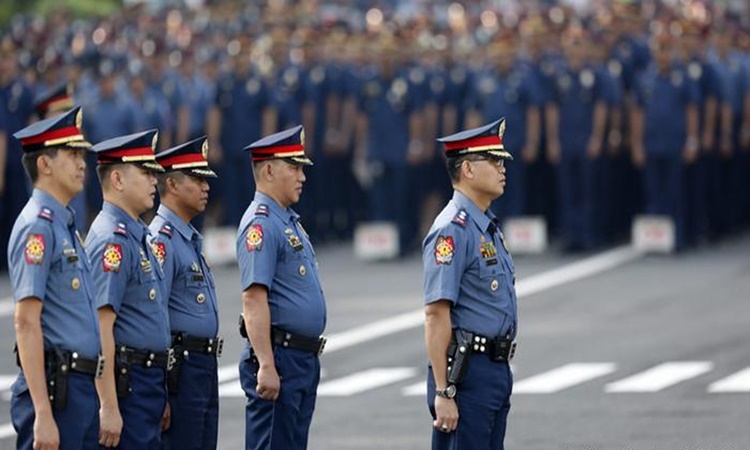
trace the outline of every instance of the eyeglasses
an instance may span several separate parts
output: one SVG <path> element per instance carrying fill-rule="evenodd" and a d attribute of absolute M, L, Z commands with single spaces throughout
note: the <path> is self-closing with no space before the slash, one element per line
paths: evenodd
<path fill-rule="evenodd" d="M 489 163 L 491 165 L 496 168 L 500 168 L 504 166 L 504 161 L 502 158 L 480 157 L 482 158 L 472 159 L 467 160 L 470 162 L 476 162 L 485 161 Z"/>

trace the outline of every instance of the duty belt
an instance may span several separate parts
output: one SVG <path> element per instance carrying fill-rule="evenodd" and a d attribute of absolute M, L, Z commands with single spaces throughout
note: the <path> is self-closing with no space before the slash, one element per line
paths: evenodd
<path fill-rule="evenodd" d="M 169 370 L 174 362 L 174 355 L 172 349 L 164 352 L 153 352 L 146 350 L 135 349 L 124 346 L 118 346 L 118 355 L 122 363 L 133 365 L 139 365 L 148 368 L 159 368 Z"/>
<path fill-rule="evenodd" d="M 50 351 L 45 351 L 45 359 L 50 360 L 55 360 L 60 359 L 56 365 L 64 372 L 68 370 L 84 374 L 91 375 L 97 378 L 101 378 L 104 370 L 104 357 L 99 355 L 97 359 L 91 359 L 83 358 L 76 352 L 72 352 L 63 350 L 58 352 Z"/>
<path fill-rule="evenodd" d="M 224 339 L 222 337 L 210 338 L 204 338 L 187 335 L 184 333 L 173 333 L 172 347 L 179 348 L 181 352 L 193 352 L 211 355 L 221 356 L 223 352 Z"/>
<path fill-rule="evenodd" d="M 272 343 L 287 348 L 296 349 L 313 353 L 319 356 L 322 354 L 327 341 L 325 337 L 314 338 L 306 336 L 291 333 L 274 327 L 271 332 Z"/>
<path fill-rule="evenodd" d="M 477 334 L 473 334 L 471 347 L 472 353 L 486 354 L 495 361 L 501 361 L 510 362 L 513 358 L 515 354 L 517 343 L 515 340 L 498 337 L 494 338 L 490 338 Z"/>

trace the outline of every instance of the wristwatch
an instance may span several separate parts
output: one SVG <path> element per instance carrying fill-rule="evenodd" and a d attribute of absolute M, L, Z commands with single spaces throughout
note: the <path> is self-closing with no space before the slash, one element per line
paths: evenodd
<path fill-rule="evenodd" d="M 444 390 L 436 390 L 436 395 L 444 398 L 451 399 L 455 398 L 457 392 L 456 387 L 455 385 L 450 384 L 449 383 Z"/>

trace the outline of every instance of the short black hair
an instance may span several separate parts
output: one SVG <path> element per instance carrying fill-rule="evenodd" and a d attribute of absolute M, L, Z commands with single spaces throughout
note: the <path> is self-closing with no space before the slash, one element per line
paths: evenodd
<path fill-rule="evenodd" d="M 167 178 L 173 178 L 179 180 L 190 174 L 178 170 L 176 171 L 160 172 L 156 173 L 157 185 L 157 189 L 160 197 L 162 197 L 166 194 L 167 190 Z"/>
<path fill-rule="evenodd" d="M 123 164 L 97 164 L 96 171 L 102 189 L 105 185 L 105 181 L 108 180 L 111 172 Z"/>
<path fill-rule="evenodd" d="M 459 156 L 453 157 L 448 157 L 446 161 L 446 166 L 449 177 L 452 183 L 455 183 L 459 181 L 461 172 L 460 167 L 464 161 L 476 161 L 486 159 L 487 155 L 480 153 L 470 153 Z"/>
<path fill-rule="evenodd" d="M 53 148 L 41 149 L 30 152 L 25 152 L 22 157 L 22 164 L 33 185 L 38 181 L 39 175 L 37 164 L 38 158 L 42 156 L 48 156 L 51 158 L 56 158 L 59 148 L 58 146 Z"/>

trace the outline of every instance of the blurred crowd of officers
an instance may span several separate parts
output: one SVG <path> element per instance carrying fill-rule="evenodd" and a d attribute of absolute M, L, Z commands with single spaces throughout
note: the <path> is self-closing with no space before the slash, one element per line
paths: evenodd
<path fill-rule="evenodd" d="M 79 22 L 60 12 L 45 18 L 17 16 L 3 35 L 0 47 L 0 129 L 8 138 L 0 144 L 1 246 L 30 193 L 19 162 L 21 151 L 11 134 L 35 119 L 34 101 L 63 82 L 70 84 L 75 103 L 83 105 L 85 136 L 93 142 L 152 128 L 160 129 L 160 148 L 208 134 L 212 165 L 221 176 L 211 186 L 215 207 L 207 219 L 211 224 L 237 226 L 254 189 L 249 160 L 242 147 L 264 135 L 302 123 L 307 133 L 305 145 L 318 167 L 309 174 L 299 209 L 314 240 L 349 238 L 357 222 L 390 220 L 398 226 L 403 253 L 416 249 L 428 225 L 450 195 L 444 157 L 434 138 L 505 116 L 508 126 L 504 144 L 517 161 L 508 166 L 508 192 L 492 206 L 499 218 L 529 215 L 543 216 L 568 250 L 590 249 L 627 235 L 634 214 L 670 215 L 675 224 L 678 248 L 722 236 L 746 226 L 750 218 L 750 34 L 748 12 L 723 10 L 710 2 L 692 1 L 673 7 L 661 2 L 604 2 L 583 14 L 565 6 L 529 2 L 508 11 L 490 7 L 498 2 L 470 2 L 439 6 L 440 14 L 425 14 L 425 2 L 416 2 L 407 18 L 388 9 L 361 8 L 358 14 L 336 17 L 336 3 L 302 1 L 236 6 L 233 2 L 200 9 L 181 8 L 147 12 L 142 5 L 103 19 Z M 84 194 L 75 201 L 79 228 L 85 230 L 102 203 L 96 175 L 90 172 Z"/>

